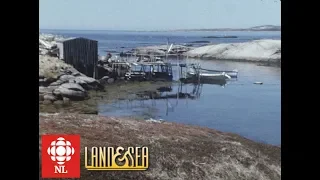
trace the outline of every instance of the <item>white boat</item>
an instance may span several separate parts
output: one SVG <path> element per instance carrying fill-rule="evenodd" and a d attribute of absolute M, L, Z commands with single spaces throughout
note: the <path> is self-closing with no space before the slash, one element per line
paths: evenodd
<path fill-rule="evenodd" d="M 205 80 L 224 80 L 231 79 L 231 77 L 227 74 L 223 72 L 221 73 L 200 73 L 200 79 Z M 187 75 L 188 78 L 196 77 L 197 76 L 196 74 L 192 72 L 188 72 Z"/>
<path fill-rule="evenodd" d="M 238 70 L 234 69 L 236 70 L 228 71 L 214 70 L 205 69 L 201 68 L 201 70 L 208 72 L 219 73 L 223 73 L 224 72 L 232 78 L 237 78 L 238 74 Z"/>
<path fill-rule="evenodd" d="M 201 73 L 200 71 L 200 80 L 224 80 L 231 79 L 231 76 L 224 72 L 218 73 Z M 191 68 L 187 73 L 187 78 L 193 78 L 197 77 L 197 73 Z"/>

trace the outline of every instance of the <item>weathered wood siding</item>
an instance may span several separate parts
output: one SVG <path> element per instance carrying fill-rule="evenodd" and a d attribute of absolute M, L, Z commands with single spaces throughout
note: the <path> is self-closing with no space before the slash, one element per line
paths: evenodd
<path fill-rule="evenodd" d="M 63 60 L 67 63 L 72 65 L 80 72 L 90 77 L 97 77 L 97 72 L 95 69 L 97 64 L 98 58 L 98 43 L 97 41 L 83 38 L 74 38 L 76 39 L 72 39 L 64 41 L 63 42 Z"/>

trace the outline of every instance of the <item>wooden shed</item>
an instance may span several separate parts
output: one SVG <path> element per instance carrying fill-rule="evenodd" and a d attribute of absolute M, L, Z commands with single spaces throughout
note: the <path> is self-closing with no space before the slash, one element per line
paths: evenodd
<path fill-rule="evenodd" d="M 80 72 L 88 76 L 93 78 L 98 77 L 97 74 L 98 72 L 96 68 L 97 63 L 98 59 L 98 41 L 94 40 L 87 39 L 85 38 L 79 37 L 77 38 L 73 38 L 57 42 L 57 46 L 59 49 L 58 57 L 68 64 L 73 65 L 73 67 L 77 69 Z"/>

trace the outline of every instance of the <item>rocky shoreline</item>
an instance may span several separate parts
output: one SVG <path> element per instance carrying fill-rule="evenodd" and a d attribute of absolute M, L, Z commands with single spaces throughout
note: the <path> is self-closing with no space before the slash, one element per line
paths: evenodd
<path fill-rule="evenodd" d="M 150 167 L 148 171 L 130 172 L 95 172 L 84 170 L 83 157 L 81 164 L 81 179 L 196 179 L 266 179 L 274 180 L 281 179 L 281 147 L 264 144 L 252 141 L 235 134 L 225 133 L 211 129 L 153 120 L 149 121 L 131 118 L 124 118 L 104 117 L 97 115 L 90 115 L 76 112 L 71 114 L 66 108 L 65 112 L 51 114 L 39 113 L 39 123 L 40 135 L 50 133 L 60 133 L 81 134 L 81 147 L 90 146 L 148 146 L 150 153 Z M 54 44 L 55 37 L 45 36 L 50 43 L 43 42 L 39 49 L 39 103 L 51 105 L 71 104 L 70 101 L 82 103 L 90 97 L 90 93 L 95 91 L 103 93 L 108 90 L 107 95 L 114 99 L 117 92 L 117 98 L 126 98 L 126 93 L 121 97 L 121 86 L 105 86 L 114 83 L 114 79 L 107 77 L 97 80 L 86 76 L 56 57 L 49 57 L 50 53 L 56 50 Z M 149 47 L 146 52 L 142 47 L 140 53 L 150 53 L 154 50 L 163 56 L 163 46 Z M 186 48 L 179 46 L 173 46 L 173 52 L 182 54 L 195 48 Z M 147 89 L 142 84 L 138 84 L 140 89 Z M 39 156 L 41 152 L 41 144 L 40 140 Z M 111 92 L 112 88 L 117 89 Z M 39 170 L 41 174 L 41 165 Z"/>
<path fill-rule="evenodd" d="M 233 179 L 242 180 L 253 179 L 276 180 L 281 179 L 281 147 L 254 142 L 235 134 L 222 132 L 211 129 L 168 122 L 138 120 L 127 118 L 104 117 L 96 115 L 91 115 L 64 113 L 48 114 L 40 113 L 39 127 L 40 131 L 40 135 L 50 133 L 64 133 L 79 134 L 81 138 L 81 179 L 167 179 Z M 150 165 L 148 171 L 87 171 L 84 167 L 83 155 L 85 146 L 89 147 L 96 146 L 145 146 L 149 148 L 149 153 Z M 41 159 L 41 142 L 39 148 L 39 156 Z M 41 174 L 41 165 L 39 171 Z"/>
<path fill-rule="evenodd" d="M 44 55 L 39 55 L 39 98 L 40 102 L 45 103 L 68 103 L 70 100 L 75 101 L 84 100 L 88 98 L 88 90 L 104 91 L 104 86 L 97 80 L 93 78 L 88 77 L 81 73 L 71 66 L 65 63 L 57 58 Z"/>
<path fill-rule="evenodd" d="M 172 48 L 173 50 L 166 55 L 173 58 L 179 56 L 191 58 L 210 60 L 218 60 L 235 61 L 246 62 L 273 63 L 281 63 L 281 40 L 261 39 L 263 40 L 256 40 L 247 42 L 239 43 L 208 44 L 197 47 L 193 47 L 182 45 L 173 45 Z M 137 55 L 142 54 L 151 54 L 160 56 L 164 56 L 166 53 L 166 45 L 161 45 L 159 46 L 154 46 L 138 47 L 132 50 L 130 53 L 135 52 Z"/>
<path fill-rule="evenodd" d="M 127 52 L 120 53 L 120 56 L 134 55 L 141 56 L 147 55 L 152 56 L 166 56 L 170 58 L 183 57 L 203 59 L 210 60 L 221 60 L 236 61 L 249 62 L 272 63 L 281 63 L 281 40 L 265 39 L 261 39 L 259 40 L 254 40 L 246 42 L 238 43 L 232 43 L 210 44 L 210 41 L 197 41 L 192 43 L 197 43 L 201 42 L 203 44 L 199 47 L 195 47 L 188 45 L 188 43 L 182 45 L 178 44 L 173 44 L 169 52 L 167 51 L 170 46 L 166 45 L 161 45 L 149 46 L 137 47 Z M 65 39 L 69 39 L 68 38 L 60 36 L 48 34 L 41 34 L 39 37 L 39 54 L 44 55 L 48 55 L 53 52 L 57 50 L 56 45 L 56 41 Z"/>
<path fill-rule="evenodd" d="M 124 53 L 124 55 L 138 55 L 136 56 L 145 55 L 149 55 L 160 56 L 165 57 L 163 56 L 172 57 L 177 57 L 177 55 L 178 55 L 182 56 L 183 54 L 184 53 L 193 49 L 195 48 L 183 45 L 172 45 L 172 47 L 168 53 L 168 48 L 170 48 L 166 45 L 156 45 L 154 46 L 147 46 L 139 47 L 135 48 L 130 51 Z"/>
<path fill-rule="evenodd" d="M 193 58 L 209 59 L 230 60 L 238 61 L 259 62 L 281 62 L 281 40 L 276 40 L 265 39 L 261 40 L 256 40 L 247 42 L 239 43 L 225 43 L 213 45 L 208 45 L 196 48 L 185 53 L 184 55 Z"/>

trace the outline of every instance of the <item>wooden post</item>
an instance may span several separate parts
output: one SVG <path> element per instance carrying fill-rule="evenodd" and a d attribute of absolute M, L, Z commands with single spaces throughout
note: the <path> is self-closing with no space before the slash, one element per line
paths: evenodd
<path fill-rule="evenodd" d="M 198 64 L 198 84 L 200 84 L 200 64 Z"/>
<path fill-rule="evenodd" d="M 96 79 L 96 66 L 94 62 L 93 69 L 93 78 Z"/>

